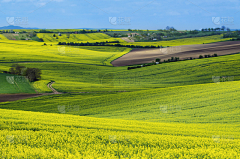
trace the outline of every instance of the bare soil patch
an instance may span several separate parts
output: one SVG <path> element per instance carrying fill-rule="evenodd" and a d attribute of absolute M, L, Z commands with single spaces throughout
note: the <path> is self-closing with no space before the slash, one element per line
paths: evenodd
<path fill-rule="evenodd" d="M 125 42 L 135 42 L 132 38 L 126 37 L 124 37 L 120 39 L 127 41 Z"/>
<path fill-rule="evenodd" d="M 112 62 L 112 65 L 117 67 L 120 66 L 125 66 L 139 64 L 150 63 L 156 59 L 157 58 L 161 59 L 161 61 L 170 59 L 172 57 L 179 57 L 180 59 L 181 60 L 186 59 L 191 57 L 194 58 L 199 58 L 199 55 L 210 55 L 217 54 L 218 56 L 231 54 L 240 52 L 240 41 L 229 41 L 225 42 L 220 42 L 208 44 L 193 45 L 189 45 L 177 46 L 165 48 L 159 49 L 161 48 L 155 49 L 133 49 L 132 51 L 117 59 Z"/>
<path fill-rule="evenodd" d="M 41 96 L 43 94 L 0 94 L 0 102 L 14 101 L 24 99 L 35 97 Z"/>

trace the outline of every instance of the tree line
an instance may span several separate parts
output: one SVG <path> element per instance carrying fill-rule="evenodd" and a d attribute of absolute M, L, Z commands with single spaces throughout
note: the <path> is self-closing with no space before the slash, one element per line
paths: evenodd
<path fill-rule="evenodd" d="M 83 30 L 78 30 L 66 32 L 60 32 L 63 33 L 79 33 L 77 34 L 83 33 L 81 34 L 86 33 L 93 33 L 104 32 L 108 32 L 108 30 L 107 29 L 99 30 L 101 29 L 96 30 L 92 30 L 82 29 Z M 58 33 L 56 31 L 52 30 L 41 29 L 39 32 L 40 33 Z"/>
<path fill-rule="evenodd" d="M 223 38 L 237 38 L 235 39 L 240 40 L 240 31 L 233 31 L 235 32 L 231 32 L 225 33 L 223 34 Z"/>
<path fill-rule="evenodd" d="M 138 68 L 150 66 L 164 63 L 175 62 L 180 61 L 191 60 L 195 59 L 197 58 L 192 58 L 192 57 L 182 60 L 179 59 L 181 58 L 177 57 L 171 57 L 170 59 L 166 60 L 165 59 L 162 63 L 161 61 L 162 60 L 158 58 L 154 60 L 156 61 L 154 62 L 153 60 L 152 63 L 144 64 L 143 64 L 140 66 L 136 66 L 128 67 L 127 69 L 129 70 Z M 212 54 L 214 55 L 203 55 L 205 56 L 199 55 L 199 59 L 212 57 L 216 57 L 219 55 L 216 54 Z"/>
<path fill-rule="evenodd" d="M 7 73 L 10 74 L 23 76 L 27 77 L 30 82 L 32 82 L 37 81 L 41 79 L 41 74 L 42 74 L 40 69 L 36 68 L 30 68 L 23 66 L 22 66 L 18 64 L 13 64 L 9 70 L 9 72 L 5 71 L 3 71 L 3 73 Z"/>
<path fill-rule="evenodd" d="M 82 43 L 72 42 L 59 42 L 58 45 L 63 45 L 78 46 L 111 46 L 122 47 L 137 48 L 162 48 L 162 46 L 152 46 L 154 45 L 146 46 L 132 45 L 128 45 L 120 44 L 119 41 L 105 41 L 107 42 L 102 42 L 88 43 L 90 42 L 85 43 L 81 42 Z M 115 44 L 109 44 L 111 43 L 117 43 Z"/>

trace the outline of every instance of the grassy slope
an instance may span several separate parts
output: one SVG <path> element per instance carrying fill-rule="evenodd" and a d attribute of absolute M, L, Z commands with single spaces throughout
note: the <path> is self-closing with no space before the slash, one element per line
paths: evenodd
<path fill-rule="evenodd" d="M 4 35 L 0 34 L 0 39 L 1 41 L 6 40 L 8 40 Z"/>
<path fill-rule="evenodd" d="M 206 43 L 204 44 L 211 43 L 224 41 L 228 41 L 232 39 L 233 38 L 221 38 L 224 36 L 220 35 L 215 35 L 213 36 L 200 37 L 192 38 L 188 38 L 173 40 L 166 41 L 152 42 L 134 42 L 126 43 L 127 45 L 131 45 L 148 46 L 152 46 L 150 45 L 157 46 L 161 46 L 165 47 L 169 46 L 173 46 L 188 45 L 201 44 Z"/>
<path fill-rule="evenodd" d="M 236 55 L 223 56 L 214 58 L 200 59 L 188 61 L 184 61 L 164 64 L 131 70 L 129 70 L 125 67 L 117 67 L 99 66 L 91 64 L 83 64 L 51 62 L 47 63 L 21 63 L 24 65 L 30 67 L 37 67 L 41 69 L 43 73 L 42 76 L 43 80 L 52 80 L 56 82 L 53 86 L 59 91 L 68 92 L 97 91 L 138 90 L 157 88 L 161 88 L 177 86 L 199 84 L 208 83 L 212 83 L 212 76 L 234 76 L 234 80 L 240 80 L 239 64 L 240 54 L 234 54 Z M 4 70 L 12 64 L 2 63 L 1 66 Z M 32 56 L 33 60 L 34 56 Z"/>
<path fill-rule="evenodd" d="M 31 85 L 27 80 L 27 79 L 21 76 L 10 75 L 8 74 L 0 73 L 0 93 L 36 93 Z"/>
<path fill-rule="evenodd" d="M 57 36 L 59 35 L 55 33 L 55 34 L 58 38 L 57 40 L 56 37 L 53 37 L 53 33 L 38 33 L 36 37 L 43 38 L 44 42 L 55 44 L 59 42 L 81 42 L 85 43 L 88 42 L 92 43 L 99 42 L 114 41 L 118 40 L 119 41 L 124 45 L 131 45 L 148 46 L 152 46 L 150 45 L 157 46 L 161 46 L 165 47 L 170 46 L 191 45 L 198 44 L 219 42 L 224 41 L 228 41 L 232 39 L 233 38 L 225 38 L 224 39 L 222 35 L 219 35 L 208 36 L 202 37 L 188 38 L 173 40 L 166 41 L 152 42 L 140 42 L 128 43 L 120 38 L 113 38 L 103 33 L 97 33 L 77 34 L 70 34 L 70 38 L 67 38 L 67 34 L 62 34 L 62 36 Z M 11 36 L 8 34 L 7 34 L 7 35 Z"/>
<path fill-rule="evenodd" d="M 6 108 L 44 112 L 59 113 L 57 106 L 60 105 L 70 106 L 75 105 L 80 108 L 80 111 L 70 111 L 69 114 L 84 115 L 99 117 L 116 118 L 133 119 L 149 121 L 193 122 L 220 122 L 235 123 L 239 121 L 238 110 L 235 105 L 239 102 L 238 94 L 240 89 L 239 81 L 239 62 L 240 54 L 231 55 L 212 58 L 178 62 L 159 65 L 128 71 L 124 67 L 120 68 L 100 66 L 55 63 L 57 64 L 45 64 L 42 66 L 43 70 L 43 78 L 56 81 L 53 87 L 61 91 L 92 91 L 121 90 L 148 89 L 150 90 L 112 95 L 95 96 L 87 98 L 82 95 L 62 95 L 54 97 L 40 97 L 38 102 L 34 99 L 28 99 L 24 102 L 18 101 L 11 103 L 1 105 L 1 108 Z M 234 76 L 234 82 L 224 82 L 217 84 L 212 81 L 212 76 Z M 166 114 L 160 108 L 162 107 L 168 110 Z M 37 64 L 26 65 L 34 68 Z M 28 107 L 34 103 L 35 107 Z M 225 117 L 227 111 L 229 117 Z M 219 112 L 216 116 L 217 107 Z M 101 71 L 103 76 L 99 76 Z M 154 87 L 159 89 L 152 90 Z M 110 73 L 115 71 L 113 75 Z M 60 75 L 64 72 L 64 76 Z M 177 111 L 180 107 L 181 111 Z"/>
<path fill-rule="evenodd" d="M 101 67 L 102 73 L 105 68 L 107 69 L 111 66 L 110 62 L 115 59 L 129 52 L 131 49 L 127 48 L 107 47 L 60 47 L 56 45 L 52 45 L 42 46 L 43 43 L 35 42 L 9 41 L 1 41 L 0 44 L 2 51 L 0 55 L 0 70 L 8 71 L 13 62 L 20 63 L 25 66 L 30 67 L 36 67 L 41 69 L 43 73 L 42 79 L 43 80 L 34 84 L 39 91 L 41 89 L 44 93 L 49 91 L 45 84 L 51 80 L 59 81 L 68 83 L 72 81 L 67 76 L 69 73 L 75 76 L 73 80 L 77 80 L 85 86 L 87 84 L 82 82 L 81 73 L 89 77 L 89 72 L 92 72 L 92 70 L 99 70 L 98 65 L 107 66 L 107 67 Z M 82 73 L 81 66 L 84 70 Z M 64 71 L 66 74 L 62 75 Z M 85 65 L 79 65 L 81 64 L 87 64 Z M 86 79 L 89 80 L 89 78 Z"/>
<path fill-rule="evenodd" d="M 97 49 L 96 51 L 93 49 L 89 49 L 89 47 L 83 48 L 85 47 L 77 47 L 50 45 L 45 46 L 41 42 L 9 41 L 0 41 L 0 45 L 2 49 L 0 56 L 0 62 L 21 62 L 48 61 L 78 63 L 98 65 L 106 65 L 111 66 L 110 61 L 108 59 L 114 56 L 118 57 L 129 52 L 132 49 L 126 48 L 109 47 L 105 47 L 100 51 L 96 52 L 99 47 L 92 47 Z M 21 56 L 19 59 L 19 54 Z"/>
<path fill-rule="evenodd" d="M 44 41 L 45 42 L 95 42 L 100 41 L 98 42 L 105 41 L 112 41 L 121 40 L 122 42 L 124 41 L 118 38 L 113 38 L 103 33 L 96 33 L 78 34 L 69 34 L 69 38 L 67 38 L 67 34 L 62 34 L 62 36 L 57 36 L 59 35 L 55 33 L 56 37 L 53 37 L 54 34 L 52 33 L 38 33 L 37 36 L 38 38 L 42 38 Z M 57 38 L 58 37 L 58 40 Z"/>
<path fill-rule="evenodd" d="M 20 54 L 22 62 L 33 59 L 33 63 L 24 63 L 28 67 L 36 66 L 43 70 L 43 82 L 50 80 L 55 80 L 54 88 L 63 91 L 72 91 L 93 90 L 97 91 L 110 90 L 143 90 L 133 92 L 102 94 L 83 94 L 79 95 L 71 94 L 56 95 L 18 101 L 1 103 L 0 108 L 1 119 L 0 124 L 1 131 L 0 136 L 2 142 L 0 152 L 3 157 L 27 157 L 56 158 L 120 158 L 128 157 L 135 158 L 141 157 L 150 158 L 192 158 L 197 157 L 202 158 L 206 157 L 213 158 L 236 158 L 239 154 L 239 110 L 238 106 L 239 100 L 239 54 L 205 59 L 171 63 L 127 71 L 125 67 L 116 68 L 108 66 L 101 66 L 101 58 L 109 60 L 114 55 L 106 52 L 111 49 L 102 50 L 96 47 L 96 52 L 91 48 L 80 49 L 83 54 L 95 55 L 86 60 L 78 58 L 76 52 L 67 54 L 69 63 L 58 63 L 65 62 L 56 52 L 57 46 L 41 46 L 43 43 L 29 42 L 10 42 L 0 41 L 3 51 L 0 55 L 0 61 L 9 63 L 1 63 L 0 69 L 7 71 L 12 62 L 18 62 Z M 212 82 L 212 76 L 234 76 L 234 82 L 224 82 L 217 84 Z M 49 58 L 57 63 L 37 63 L 36 60 L 43 61 Z M 82 117 L 77 115 L 87 115 L 92 117 Z M 76 64 L 80 60 L 84 64 Z M 31 112 L 17 111 L 20 110 L 33 111 Z M 114 119 L 101 119 L 103 118 L 116 118 Z M 123 54 L 123 49 L 118 54 Z"/>
<path fill-rule="evenodd" d="M 120 119 L 139 120 L 155 122 L 169 122 L 192 123 L 239 123 L 240 119 L 239 115 L 240 111 L 237 106 L 240 100 L 240 81 L 232 82 L 223 82 L 219 84 L 215 83 L 173 87 L 154 89 L 143 91 L 129 92 L 114 94 L 90 94 L 92 95 L 84 94 L 69 94 L 41 97 L 8 103 L 4 103 L 0 104 L 0 108 L 30 111 L 53 113 L 63 113 L 57 108 L 60 106 L 64 106 L 65 113 L 70 114 L 95 117 Z"/>
<path fill-rule="evenodd" d="M 58 90 L 68 92 L 115 90 L 140 90 L 144 89 L 168 87 L 186 85 L 199 84 L 212 82 L 212 76 L 234 76 L 235 80 L 239 80 L 239 70 L 240 66 L 238 61 L 240 60 L 239 54 L 205 59 L 200 59 L 189 61 L 170 63 L 138 69 L 128 71 L 126 67 L 120 67 L 116 68 L 111 66 L 110 62 L 116 58 L 130 51 L 130 48 L 104 47 L 69 47 L 59 48 L 59 46 L 53 45 L 42 46 L 43 43 L 37 42 L 30 42 L 12 41 L 1 41 L 0 44 L 2 51 L 0 55 L 0 63 L 1 61 L 0 69 L 7 71 L 13 62 L 18 62 L 29 67 L 36 67 L 41 69 L 43 73 L 42 75 L 43 80 L 40 86 L 51 80 L 57 81 L 53 86 Z M 41 86 L 44 92 L 48 89 Z M 29 61 L 26 63 L 22 62 Z"/>

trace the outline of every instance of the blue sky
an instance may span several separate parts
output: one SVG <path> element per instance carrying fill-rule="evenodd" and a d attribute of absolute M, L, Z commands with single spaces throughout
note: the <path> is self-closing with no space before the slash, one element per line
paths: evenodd
<path fill-rule="evenodd" d="M 100 0 L 22 0 L 0 0 L 0 26 L 5 26 L 12 24 L 23 27 L 33 27 L 53 29 L 92 28 L 116 28 L 129 29 L 127 28 L 136 29 L 162 29 L 167 27 L 165 26 L 172 26 L 179 30 L 190 30 L 211 27 L 220 27 L 223 25 L 232 29 L 240 29 L 240 0 L 203 0 L 199 1 L 195 0 Z"/>

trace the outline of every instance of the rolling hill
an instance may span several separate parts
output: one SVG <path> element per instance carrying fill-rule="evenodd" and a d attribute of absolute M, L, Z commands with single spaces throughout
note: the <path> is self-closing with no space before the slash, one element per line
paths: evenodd
<path fill-rule="evenodd" d="M 27 93 L 34 93 L 34 89 L 40 92 L 49 92 L 47 85 L 50 81 L 55 81 L 53 87 L 64 94 L 47 94 L 43 96 L 15 101 L 0 103 L 0 130 L 0 137 L 1 141 L 0 154 L 2 158 L 107 158 L 111 159 L 118 158 L 238 158 L 240 153 L 239 145 L 240 135 L 239 124 L 240 80 L 240 54 L 236 54 L 216 57 L 174 62 L 128 70 L 126 66 L 118 67 L 112 67 L 111 62 L 131 51 L 131 48 L 104 46 L 83 46 L 79 47 L 67 46 L 58 46 L 52 37 L 48 42 L 24 41 L 1 40 L 0 45 L 1 49 L 0 56 L 0 71 L 8 71 L 13 62 L 28 67 L 34 67 L 42 70 L 42 80 L 32 83 L 15 81 L 15 79 L 25 79 L 20 76 L 8 77 L 8 74 L 0 73 L 0 93 L 19 93 L 18 88 Z M 104 37 L 85 37 L 81 40 L 102 40 Z"/>

